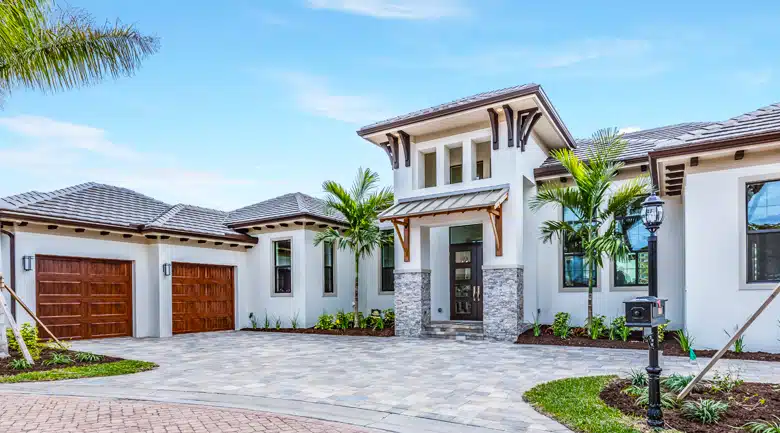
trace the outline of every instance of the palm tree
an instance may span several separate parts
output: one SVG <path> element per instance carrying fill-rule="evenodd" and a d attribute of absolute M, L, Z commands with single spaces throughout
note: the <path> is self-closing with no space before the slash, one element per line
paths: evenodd
<path fill-rule="evenodd" d="M 48 91 L 64 90 L 93 84 L 108 76 L 115 78 L 124 75 L 130 75 L 139 67 L 142 60 L 158 50 L 158 38 L 141 35 L 133 26 L 119 23 L 95 26 L 88 14 L 73 9 L 55 10 L 50 0 L 1 0 L 0 5 L 0 96 L 6 96 L 14 89 L 20 87 Z"/>
<path fill-rule="evenodd" d="M 638 217 L 627 217 L 640 206 L 643 198 L 650 193 L 651 187 L 647 176 L 636 177 L 614 188 L 614 183 L 619 171 L 625 164 L 618 159 L 628 143 L 616 129 L 601 129 L 593 135 L 585 160 L 581 160 L 569 149 L 555 150 L 550 153 L 569 173 L 574 181 L 573 187 L 548 184 L 541 186 L 529 205 L 534 212 L 548 205 L 566 209 L 577 218 L 573 221 L 552 220 L 543 222 L 540 228 L 542 242 L 552 242 L 553 238 L 566 242 L 573 242 L 581 246 L 588 276 L 588 316 L 586 327 L 593 322 L 593 271 L 602 268 L 604 258 L 608 257 L 614 260 L 625 259 L 631 252 L 624 231 L 638 221 Z"/>
<path fill-rule="evenodd" d="M 347 227 L 343 233 L 329 227 L 324 231 L 317 233 L 314 239 L 314 244 L 318 245 L 323 242 L 328 242 L 338 246 L 342 250 L 350 250 L 354 256 L 355 273 L 354 288 L 354 301 L 353 317 L 354 327 L 359 327 L 359 263 L 361 258 L 371 255 L 376 249 L 393 242 L 392 236 L 381 231 L 377 225 L 379 213 L 394 204 L 394 196 L 392 190 L 387 187 L 377 190 L 379 175 L 369 169 L 360 168 L 351 189 L 347 191 L 344 187 L 333 181 L 324 181 L 323 190 L 327 193 L 326 204 L 326 212 L 343 214 Z"/>

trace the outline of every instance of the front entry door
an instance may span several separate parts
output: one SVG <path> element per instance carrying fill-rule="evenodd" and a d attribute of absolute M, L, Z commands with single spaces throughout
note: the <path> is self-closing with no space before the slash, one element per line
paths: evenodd
<path fill-rule="evenodd" d="M 482 268 L 482 243 L 450 245 L 450 280 L 451 288 L 450 295 L 451 303 L 450 308 L 451 320 L 468 320 L 481 321 L 483 317 Z"/>

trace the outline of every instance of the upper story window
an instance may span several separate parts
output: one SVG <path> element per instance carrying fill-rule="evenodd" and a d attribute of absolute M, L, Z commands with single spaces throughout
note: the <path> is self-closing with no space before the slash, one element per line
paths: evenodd
<path fill-rule="evenodd" d="M 275 285 L 274 292 L 278 294 L 291 294 L 292 290 L 291 265 L 291 239 L 273 241 L 275 278 Z"/>
<path fill-rule="evenodd" d="M 334 247 L 332 242 L 323 242 L 323 275 L 324 287 L 323 285 L 324 294 L 335 294 L 334 285 Z"/>
<path fill-rule="evenodd" d="M 746 193 L 747 273 L 747 283 L 780 281 L 780 180 L 746 184 Z"/>
<path fill-rule="evenodd" d="M 631 252 L 628 257 L 622 260 L 616 260 L 614 264 L 614 283 L 616 287 L 625 286 L 645 286 L 649 283 L 648 276 L 648 239 L 650 234 L 642 222 L 639 209 L 634 209 L 627 215 L 623 217 L 617 218 L 617 222 L 618 230 L 622 233 Z"/>
<path fill-rule="evenodd" d="M 381 256 L 380 260 L 381 266 L 381 275 L 380 292 L 386 293 L 390 293 L 394 292 L 394 244 L 382 245 L 381 252 Z M 392 230 L 387 231 L 392 235 Z"/>
<path fill-rule="evenodd" d="M 472 158 L 474 165 L 472 172 L 473 174 L 473 180 L 487 179 L 491 177 L 491 170 L 492 166 L 491 161 L 491 151 L 490 142 L 482 142 L 472 144 Z"/>
<path fill-rule="evenodd" d="M 588 287 L 588 282 L 587 269 L 584 258 L 581 241 L 564 239 L 562 250 L 563 252 L 563 286 L 568 288 L 575 287 Z M 572 223 L 572 225 L 576 225 L 580 223 L 581 218 L 572 211 L 564 207 L 563 212 L 563 220 Z M 595 268 L 592 271 L 592 277 L 595 285 L 597 274 Z"/>
<path fill-rule="evenodd" d="M 463 147 L 455 147 L 447 149 L 449 166 L 449 184 L 455 184 L 463 182 Z"/>
<path fill-rule="evenodd" d="M 436 173 L 436 151 L 434 151 L 422 154 L 423 164 L 423 176 L 422 176 L 424 188 L 435 187 L 437 178 Z"/>

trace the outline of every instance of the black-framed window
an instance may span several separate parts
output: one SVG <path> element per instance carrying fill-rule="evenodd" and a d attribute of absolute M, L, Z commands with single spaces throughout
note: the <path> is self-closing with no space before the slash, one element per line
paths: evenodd
<path fill-rule="evenodd" d="M 323 261 L 324 265 L 323 269 L 324 275 L 324 294 L 334 294 L 334 276 L 333 272 L 334 266 L 334 250 L 332 242 L 323 242 Z"/>
<path fill-rule="evenodd" d="M 274 257 L 275 279 L 275 286 L 274 291 L 278 294 L 291 294 L 292 290 L 291 267 L 291 240 L 286 240 L 273 241 Z"/>
<path fill-rule="evenodd" d="M 460 183 L 463 181 L 462 174 L 462 164 L 457 164 L 459 165 L 454 165 L 450 166 L 450 184 L 455 184 Z"/>
<path fill-rule="evenodd" d="M 484 161 L 477 161 L 476 166 L 476 179 L 482 179 L 486 178 L 484 174 Z M 489 177 L 491 176 L 486 176 Z"/>
<path fill-rule="evenodd" d="M 562 248 L 563 256 L 563 286 L 568 288 L 577 287 L 587 287 L 588 283 L 587 268 L 580 240 L 572 239 L 564 239 Z M 579 224 L 581 219 L 576 213 L 564 207 L 563 212 L 563 219 L 575 226 Z M 592 269 L 592 277 L 595 285 L 597 274 L 596 269 Z"/>
<path fill-rule="evenodd" d="M 751 283 L 780 281 L 780 180 L 773 180 L 764 182 L 750 183 L 746 185 L 746 225 L 747 247 L 747 282 Z"/>
<path fill-rule="evenodd" d="M 381 279 L 380 292 L 394 292 L 394 243 L 381 246 L 381 255 L 380 259 L 381 263 Z M 392 237 L 393 236 L 392 229 L 384 232 Z"/>
<path fill-rule="evenodd" d="M 631 251 L 627 258 L 614 261 L 614 283 L 616 287 L 627 286 L 645 286 L 649 284 L 648 249 L 648 241 L 650 234 L 641 219 L 640 208 L 633 209 L 625 216 L 616 218 L 617 228 L 623 235 L 626 243 Z"/>

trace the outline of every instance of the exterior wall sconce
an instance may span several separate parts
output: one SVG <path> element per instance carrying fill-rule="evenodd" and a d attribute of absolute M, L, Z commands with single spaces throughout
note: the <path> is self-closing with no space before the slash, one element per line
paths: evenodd
<path fill-rule="evenodd" d="M 172 272 L 172 264 L 170 263 L 164 263 L 162 266 L 162 268 L 164 276 L 170 276 Z"/>
<path fill-rule="evenodd" d="M 33 269 L 33 265 L 34 257 L 32 256 L 23 256 L 22 259 L 22 266 L 24 271 L 30 271 Z"/>

